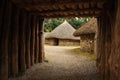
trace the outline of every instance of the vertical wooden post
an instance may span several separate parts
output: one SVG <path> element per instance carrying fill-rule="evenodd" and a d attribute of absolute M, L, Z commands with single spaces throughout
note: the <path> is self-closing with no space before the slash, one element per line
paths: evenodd
<path fill-rule="evenodd" d="M 11 59 L 11 74 L 12 76 L 16 76 L 16 75 L 18 72 L 18 47 L 19 43 L 18 45 L 19 40 L 18 42 L 19 38 L 18 40 L 19 34 L 18 36 L 19 32 L 19 24 L 18 26 L 19 22 L 19 9 L 15 7 L 15 4 L 13 7 L 12 17 L 11 24 L 11 53 L 10 51 Z"/>
<path fill-rule="evenodd" d="M 107 23 L 108 19 L 109 20 L 106 14 L 106 12 L 104 12 L 104 13 L 100 18 L 99 34 L 99 43 L 98 58 L 98 65 L 99 63 L 98 68 L 99 69 L 101 76 L 101 80 L 104 80 L 106 78 L 108 80 L 110 80 L 108 78 L 109 76 L 107 67 L 108 68 L 109 68 L 108 65 L 108 61 L 107 61 L 109 56 L 108 55 L 108 51 L 110 55 L 110 52 L 109 52 L 111 48 L 109 44 L 110 42 L 111 44 L 111 35 L 110 37 L 109 32 L 111 31 L 110 27 L 112 26 L 108 25 L 108 21 Z M 108 27 L 108 26 L 109 26 L 109 30 Z"/>
<path fill-rule="evenodd" d="M 39 45 L 38 40 L 39 36 L 38 33 L 39 29 L 38 31 L 39 27 L 38 29 L 39 25 L 38 24 L 38 19 L 37 17 L 35 21 L 34 24 L 35 22 L 34 28 L 35 26 L 35 63 L 38 63 L 38 56 L 39 52 L 38 54 L 39 50 Z"/>
<path fill-rule="evenodd" d="M 31 63 L 30 60 L 30 44 L 31 32 L 30 24 L 31 22 L 31 16 L 28 12 L 27 24 L 26 31 L 26 68 L 29 68 Z"/>
<path fill-rule="evenodd" d="M 116 11 L 111 11 L 113 13 L 114 12 L 114 17 L 112 14 L 111 19 L 112 21 L 111 22 L 113 23 L 112 30 L 112 43 L 111 48 L 112 46 L 111 50 L 112 49 L 109 60 L 110 66 L 110 80 L 120 80 L 120 0 L 116 0 L 116 2 L 115 6 L 116 6 L 114 10 Z M 112 8 L 111 10 L 113 10 Z"/>
<path fill-rule="evenodd" d="M 3 16 L 5 7 L 5 1 L 7 0 L 1 0 L 0 5 L 0 37 L 1 35 L 1 29 L 3 20 Z"/>
<path fill-rule="evenodd" d="M 35 16 L 32 16 L 31 23 L 31 38 L 30 51 L 31 61 L 31 65 L 34 65 L 34 57 L 35 45 L 35 25 L 34 27 Z"/>
<path fill-rule="evenodd" d="M 42 18 L 40 18 L 39 21 L 39 62 L 42 62 L 44 58 L 44 28 L 43 23 L 44 19 Z"/>
<path fill-rule="evenodd" d="M 27 16 L 25 11 L 23 10 L 21 10 L 20 17 L 20 22 L 19 26 L 20 24 L 19 31 L 19 50 L 20 48 L 19 53 L 19 61 L 20 59 L 19 64 L 20 72 L 25 72 L 26 68 L 25 54 L 25 41 L 26 37 L 25 39 L 25 34 L 26 20 L 26 16 Z"/>
<path fill-rule="evenodd" d="M 0 80 L 8 80 L 8 46 L 9 38 L 10 26 L 11 12 L 11 7 L 12 7 L 8 0 L 4 0 L 5 2 L 3 5 L 5 6 L 1 7 L 5 10 L 1 12 L 3 12 L 3 16 L 2 14 L 3 17 L 0 17 L 0 18 L 4 18 L 2 20 L 1 26 L 0 24 L 1 30 L 0 34 L 1 32 L 0 38 L 0 55 L 1 53 L 0 58 Z"/>
<path fill-rule="evenodd" d="M 113 32 L 112 34 L 112 28 L 115 26 L 112 26 L 114 22 L 114 21 L 110 20 L 113 19 L 114 20 L 114 17 L 112 16 L 111 15 L 112 12 L 109 13 L 109 10 L 104 10 L 99 22 L 100 23 L 99 30 L 99 44 L 98 48 L 99 46 L 98 53 L 97 59 L 98 58 L 97 62 L 99 71 L 101 75 L 101 80 L 112 80 L 114 79 L 110 79 L 110 73 L 111 75 L 110 68 L 111 67 L 110 64 L 111 62 L 110 61 L 112 46 L 111 47 L 112 43 L 112 36 Z M 116 80 L 118 79 L 113 78 Z M 115 9 L 110 9 L 113 10 Z"/>

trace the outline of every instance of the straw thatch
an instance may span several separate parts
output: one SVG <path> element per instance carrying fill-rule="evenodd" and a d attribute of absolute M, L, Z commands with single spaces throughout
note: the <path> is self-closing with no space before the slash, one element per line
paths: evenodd
<path fill-rule="evenodd" d="M 86 34 L 95 34 L 96 33 L 97 23 L 97 19 L 96 18 L 92 18 L 90 21 L 81 27 L 73 33 L 74 36 L 78 36 Z"/>
<path fill-rule="evenodd" d="M 45 38 L 52 38 L 65 39 L 77 40 L 81 39 L 79 37 L 75 37 L 74 38 L 73 33 L 75 30 L 66 20 L 64 22 L 57 27 L 51 32 L 49 33 L 45 33 Z"/>

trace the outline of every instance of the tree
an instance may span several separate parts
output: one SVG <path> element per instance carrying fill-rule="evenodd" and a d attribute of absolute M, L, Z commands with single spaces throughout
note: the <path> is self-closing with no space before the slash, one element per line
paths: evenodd
<path fill-rule="evenodd" d="M 75 17 L 77 18 L 69 18 L 71 19 L 67 18 L 57 18 L 51 19 L 53 18 L 47 19 L 45 19 L 44 24 L 44 31 L 46 32 L 50 32 L 59 25 L 65 21 L 63 20 L 66 20 L 76 29 L 80 28 L 81 26 L 88 22 L 91 18 L 79 18 Z"/>

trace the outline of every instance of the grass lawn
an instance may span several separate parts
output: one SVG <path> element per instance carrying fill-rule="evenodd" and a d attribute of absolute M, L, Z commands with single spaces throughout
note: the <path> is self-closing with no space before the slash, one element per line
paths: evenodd
<path fill-rule="evenodd" d="M 75 48 L 71 50 L 72 54 L 79 56 L 84 56 L 90 59 L 91 60 L 96 60 L 96 56 L 97 55 L 86 52 L 83 52 L 80 48 Z"/>

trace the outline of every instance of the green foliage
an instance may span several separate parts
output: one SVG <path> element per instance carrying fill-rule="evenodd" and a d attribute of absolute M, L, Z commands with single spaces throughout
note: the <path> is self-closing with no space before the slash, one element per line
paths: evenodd
<path fill-rule="evenodd" d="M 65 21 L 61 18 L 57 18 L 55 19 L 45 19 L 44 24 L 44 31 L 46 32 L 50 32 L 59 25 Z"/>
<path fill-rule="evenodd" d="M 75 17 L 77 18 L 70 18 L 72 19 L 64 18 L 57 18 L 51 19 L 53 18 L 49 19 L 45 19 L 44 24 L 44 31 L 46 32 L 50 32 L 59 25 L 65 21 L 63 20 L 67 20 L 75 29 L 81 28 L 80 27 L 90 20 L 92 18 L 79 18 Z"/>

